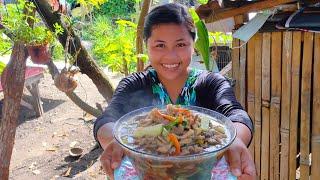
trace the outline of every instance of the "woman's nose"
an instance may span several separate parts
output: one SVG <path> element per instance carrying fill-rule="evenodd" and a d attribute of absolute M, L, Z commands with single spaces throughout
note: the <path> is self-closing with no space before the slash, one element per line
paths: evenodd
<path fill-rule="evenodd" d="M 164 57 L 165 59 L 170 60 L 177 60 L 179 56 L 178 55 L 177 51 L 173 49 L 174 50 L 168 50 Z"/>

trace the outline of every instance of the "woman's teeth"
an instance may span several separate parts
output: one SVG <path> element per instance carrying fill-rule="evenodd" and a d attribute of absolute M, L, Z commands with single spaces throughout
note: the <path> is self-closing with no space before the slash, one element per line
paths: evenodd
<path fill-rule="evenodd" d="M 162 64 L 165 68 L 170 68 L 168 69 L 172 68 L 175 68 L 179 66 L 179 64 Z"/>

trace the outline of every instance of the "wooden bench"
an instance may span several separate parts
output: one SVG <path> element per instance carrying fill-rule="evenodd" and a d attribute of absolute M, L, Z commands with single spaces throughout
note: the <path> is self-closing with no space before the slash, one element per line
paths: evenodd
<path fill-rule="evenodd" d="M 27 99 L 24 97 L 22 97 L 21 102 L 21 104 L 29 109 L 33 110 L 36 112 L 36 116 L 38 117 L 42 116 L 43 112 L 43 108 L 41 98 L 40 99 L 39 87 L 38 85 L 40 81 L 40 79 L 44 77 L 43 73 L 44 71 L 45 70 L 41 67 L 28 67 L 26 68 L 25 77 L 25 83 L 24 85 L 31 95 L 31 100 Z M 3 88 L 1 82 L 0 83 L 0 92 L 4 91 L 3 90 Z"/>

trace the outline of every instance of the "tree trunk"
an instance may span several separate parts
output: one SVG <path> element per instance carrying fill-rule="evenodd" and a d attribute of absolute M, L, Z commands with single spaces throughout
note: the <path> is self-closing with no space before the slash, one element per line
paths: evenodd
<path fill-rule="evenodd" d="M 137 55 L 142 54 L 143 54 L 143 31 L 144 27 L 145 17 L 147 14 L 148 13 L 151 1 L 152 0 L 143 0 L 143 3 L 138 23 L 137 30 L 136 46 L 137 50 Z M 144 64 L 142 59 L 138 57 L 137 67 L 137 71 L 143 71 L 144 67 Z"/>
<path fill-rule="evenodd" d="M 23 92 L 24 83 L 25 79 L 25 74 L 27 54 L 25 50 L 25 46 L 20 42 L 14 44 L 13 49 L 10 60 L 2 74 L 1 80 L 4 90 L 4 101 L 2 111 L 2 119 L 0 122 L 0 179 L 5 179 L 5 180 L 9 178 L 9 169 L 12 152 L 13 147 L 15 139 L 15 135 L 20 107 L 20 103 Z"/>
<path fill-rule="evenodd" d="M 62 25 L 60 17 L 58 13 L 52 11 L 50 6 L 46 0 L 32 0 L 36 5 L 37 10 L 40 15 L 42 19 L 46 24 L 48 28 L 54 31 L 54 24 L 57 23 L 62 26 L 64 30 L 63 34 L 58 37 L 61 44 L 65 47 L 68 35 L 68 33 L 72 37 L 70 41 L 68 50 L 71 55 L 75 57 L 78 51 L 79 53 L 76 59 L 75 65 L 79 66 L 82 73 L 87 75 L 93 82 L 96 86 L 98 90 L 104 98 L 108 101 L 111 99 L 114 90 L 111 84 L 109 79 L 98 66 L 96 62 L 92 58 L 81 44 L 80 38 L 76 35 L 72 29 L 67 29 Z"/>

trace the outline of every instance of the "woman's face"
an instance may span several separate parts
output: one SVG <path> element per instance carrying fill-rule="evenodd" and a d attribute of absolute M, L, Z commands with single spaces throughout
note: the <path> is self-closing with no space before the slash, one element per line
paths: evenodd
<path fill-rule="evenodd" d="M 147 45 L 148 53 L 151 65 L 156 70 L 158 75 L 160 79 L 163 78 L 167 80 L 173 80 L 184 77 L 188 74 L 187 68 L 189 66 L 194 49 L 194 44 L 193 40 L 186 27 L 184 25 L 172 24 L 165 24 L 155 25 L 152 29 L 151 35 L 147 41 Z"/>

